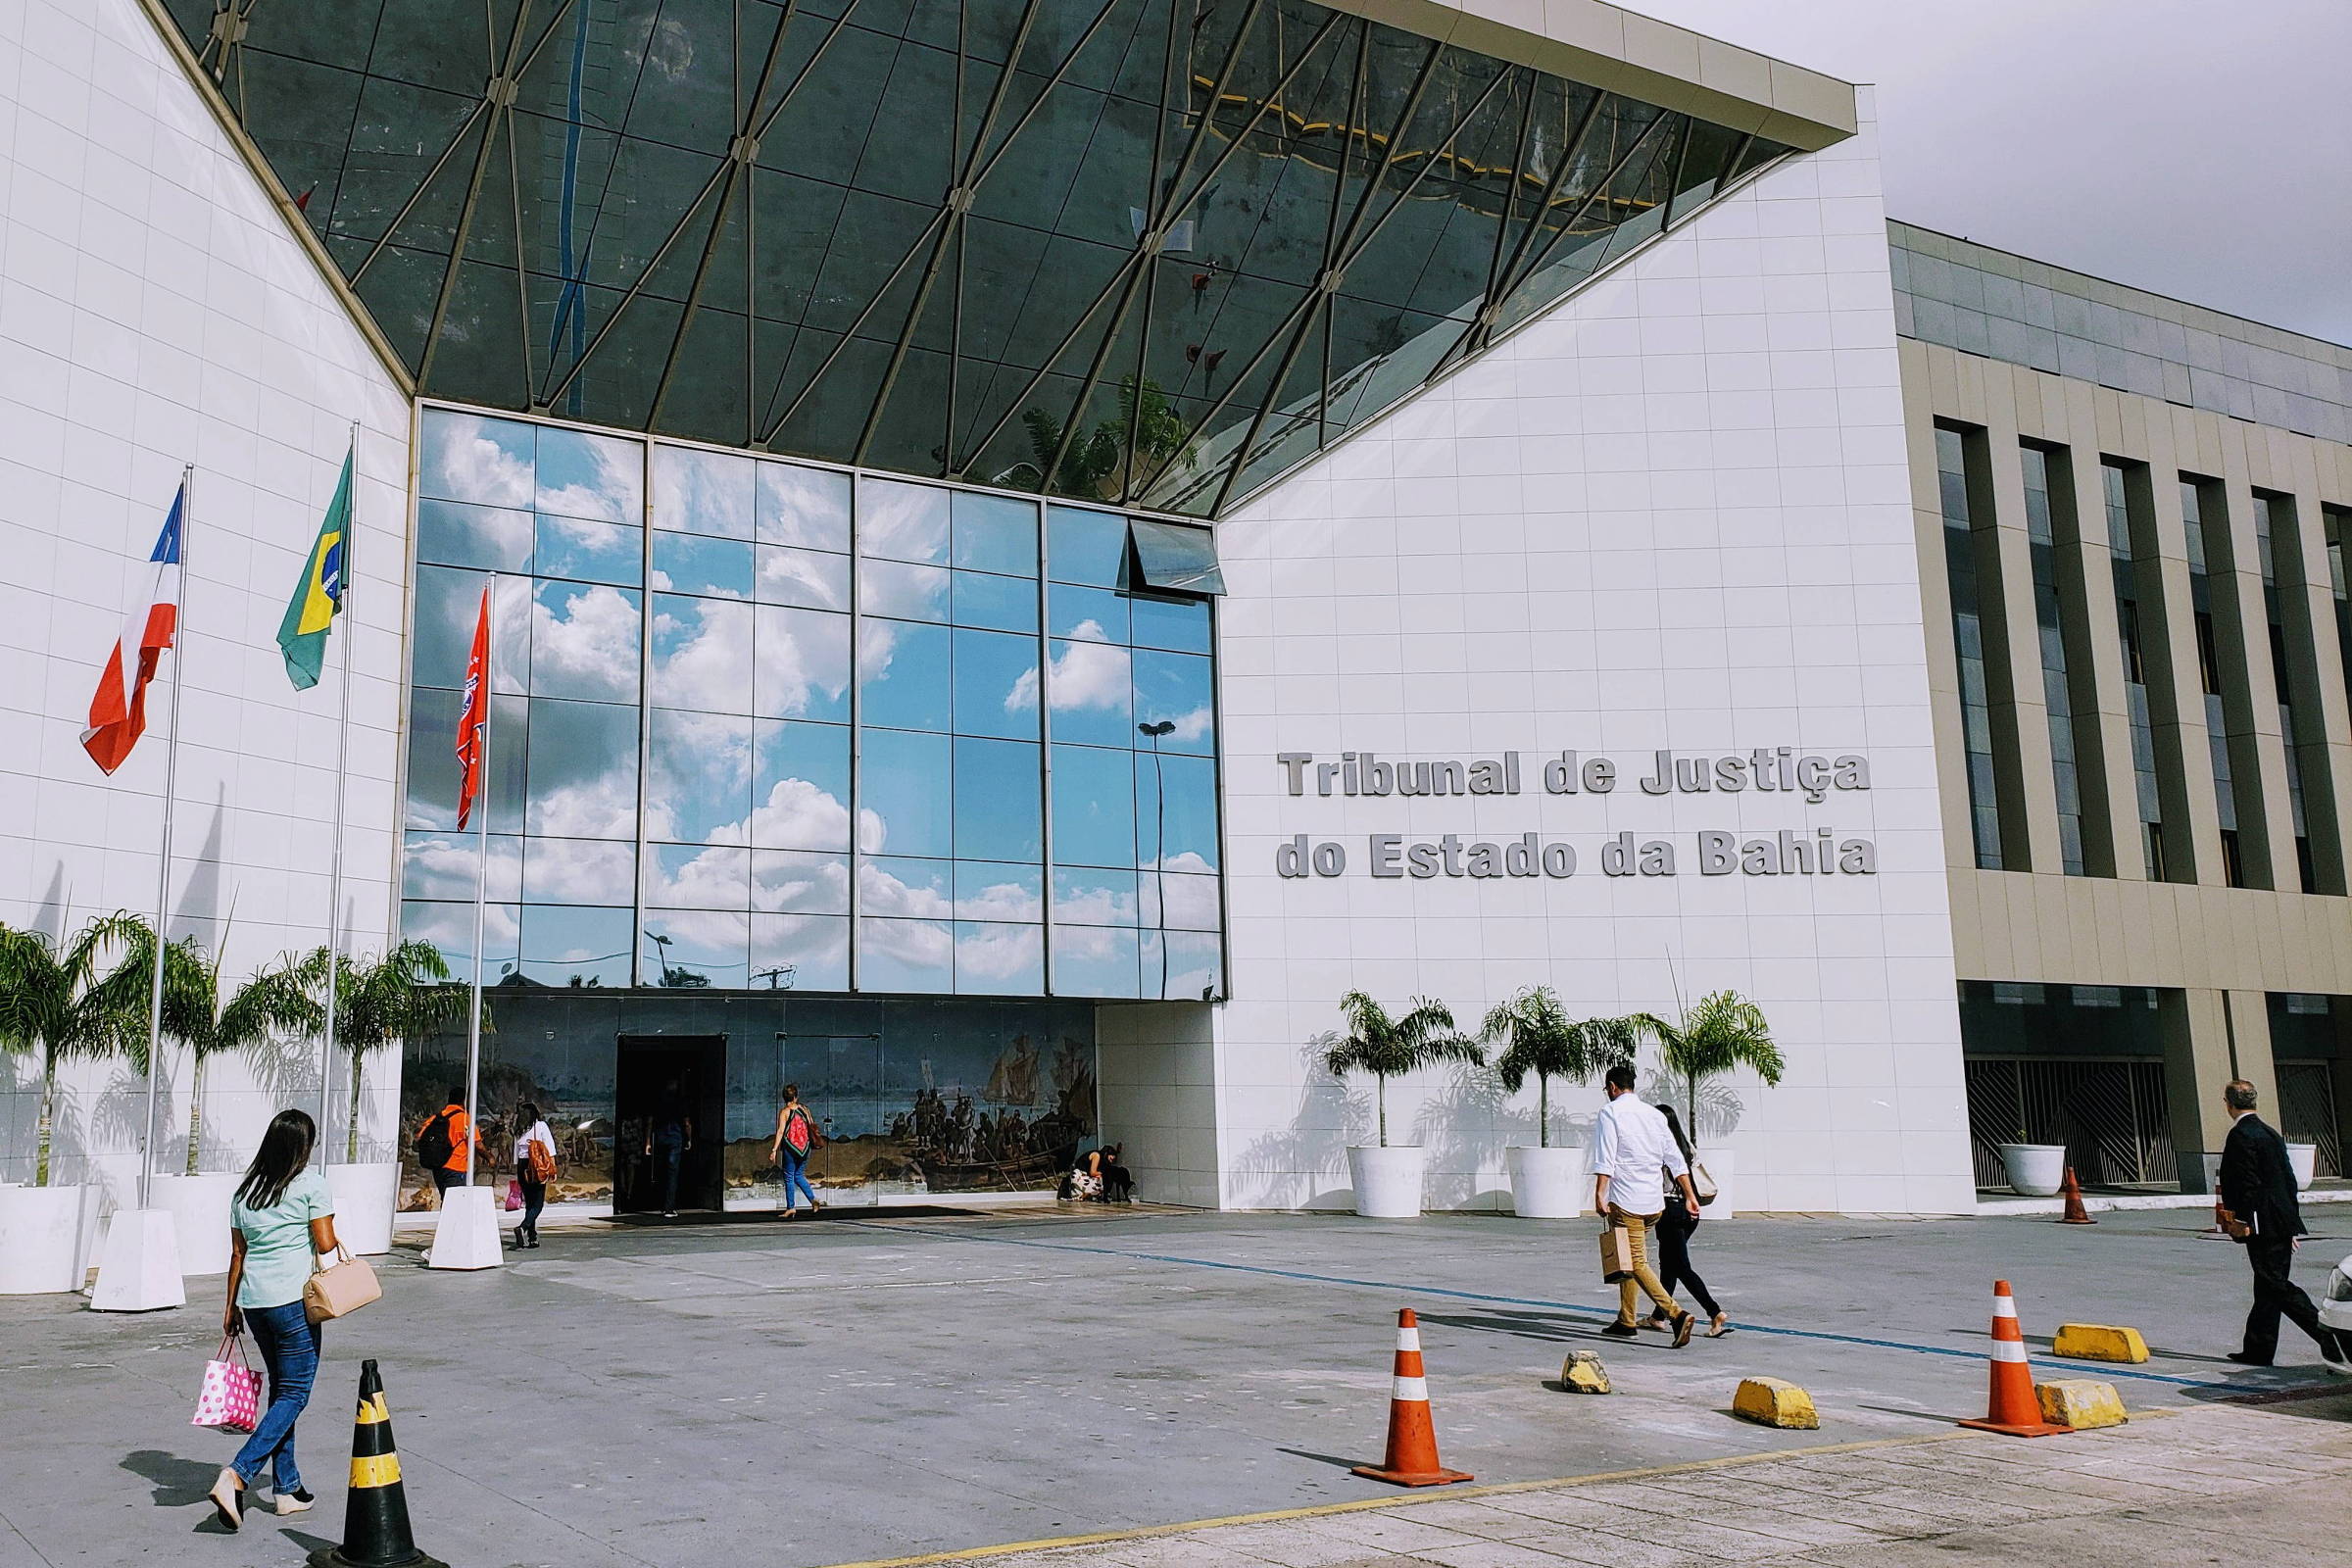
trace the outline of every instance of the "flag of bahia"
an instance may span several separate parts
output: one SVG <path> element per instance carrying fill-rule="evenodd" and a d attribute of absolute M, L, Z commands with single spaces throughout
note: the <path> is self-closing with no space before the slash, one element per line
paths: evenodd
<path fill-rule="evenodd" d="M 287 674 L 295 689 L 308 689 L 319 680 L 325 646 L 335 616 L 341 612 L 349 550 L 353 477 L 352 455 L 347 453 L 340 479 L 277 633 Z"/>

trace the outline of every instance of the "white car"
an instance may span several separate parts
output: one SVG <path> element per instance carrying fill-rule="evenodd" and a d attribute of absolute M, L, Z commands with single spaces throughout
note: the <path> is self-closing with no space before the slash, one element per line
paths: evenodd
<path fill-rule="evenodd" d="M 2324 1298 L 2319 1304 L 2319 1318 L 2325 1326 L 2339 1333 L 2352 1335 L 2352 1256 L 2347 1256 L 2332 1269 L 2328 1280 Z"/>

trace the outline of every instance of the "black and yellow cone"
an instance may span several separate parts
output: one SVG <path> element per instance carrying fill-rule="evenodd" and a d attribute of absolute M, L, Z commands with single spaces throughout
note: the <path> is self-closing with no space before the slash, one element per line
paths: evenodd
<path fill-rule="evenodd" d="M 341 1546 L 314 1551 L 309 1560 L 311 1568 L 448 1568 L 416 1547 L 414 1542 L 388 1408 L 375 1360 L 364 1360 L 356 1414 L 345 1530 Z"/>

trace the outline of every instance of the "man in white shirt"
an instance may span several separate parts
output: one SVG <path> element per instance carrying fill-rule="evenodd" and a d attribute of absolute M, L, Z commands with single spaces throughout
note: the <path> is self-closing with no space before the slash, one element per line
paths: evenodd
<path fill-rule="evenodd" d="M 1662 1114 L 1634 1095 L 1635 1073 L 1630 1063 L 1609 1067 L 1604 1081 L 1608 1102 L 1597 1115 L 1594 1134 L 1594 1208 L 1608 1223 L 1628 1231 L 1634 1266 L 1633 1275 L 1620 1282 L 1620 1315 L 1602 1332 L 1616 1338 L 1635 1339 L 1639 1294 L 1645 1293 L 1670 1319 L 1676 1349 L 1689 1345 L 1694 1324 L 1693 1314 L 1681 1309 L 1660 1282 L 1647 1257 L 1646 1232 L 1663 1213 L 1667 1198 L 1665 1176 L 1671 1172 L 1692 1218 L 1699 1214 L 1686 1160 Z"/>

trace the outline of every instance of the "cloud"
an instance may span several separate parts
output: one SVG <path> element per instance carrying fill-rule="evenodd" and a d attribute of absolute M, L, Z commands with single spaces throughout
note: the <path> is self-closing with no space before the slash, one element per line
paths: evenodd
<path fill-rule="evenodd" d="M 751 842 L 760 846 L 797 849 L 846 851 L 849 841 L 849 809 L 843 802 L 808 779 L 788 778 L 773 784 L 766 801 L 754 808 L 751 823 Z M 869 852 L 880 847 L 881 824 L 872 811 L 865 811 L 866 836 L 874 841 L 866 846 Z"/>
<path fill-rule="evenodd" d="M 870 916 L 946 919 L 955 913 L 949 895 L 942 889 L 912 884 L 868 861 L 861 861 L 858 868 L 858 910 Z"/>
<path fill-rule="evenodd" d="M 748 906 L 750 892 L 749 851 L 739 848 L 713 845 L 684 857 L 673 847 L 657 847 L 646 857 L 644 900 L 646 904 L 686 908 L 740 910 Z"/>
<path fill-rule="evenodd" d="M 531 900 L 569 904 L 622 905 L 634 902 L 633 846 L 627 842 L 567 840 L 534 836 L 528 844 L 528 893 Z"/>
<path fill-rule="evenodd" d="M 761 599 L 846 612 L 849 607 L 846 593 L 847 571 L 840 564 L 842 558 L 761 544 L 758 551 L 757 581 Z"/>
<path fill-rule="evenodd" d="M 453 833 L 412 834 L 404 846 L 403 893 L 407 898 L 472 902 L 476 895 L 476 837 L 469 832 L 462 837 Z M 487 895 L 492 901 L 519 899 L 521 872 L 521 840 L 512 835 L 492 835 L 489 840 L 491 874 Z"/>
<path fill-rule="evenodd" d="M 740 711 L 749 707 L 754 642 L 754 610 L 748 605 L 698 599 L 681 606 L 675 599 L 664 601 L 654 616 L 654 697 L 660 705 L 717 711 Z"/>
<path fill-rule="evenodd" d="M 1043 927 L 1012 925 L 968 925 L 957 929 L 955 941 L 955 973 L 959 988 L 974 989 L 971 982 L 992 980 L 1016 982 L 1024 986 L 1034 984 L 1042 968 Z"/>
<path fill-rule="evenodd" d="M 601 585 L 586 586 L 542 582 L 533 600 L 531 645 L 533 688 L 537 694 L 601 701 L 634 703 L 638 690 L 641 610 L 619 589 Z"/>
<path fill-rule="evenodd" d="M 849 871 L 846 856 L 818 858 L 768 852 L 753 856 L 752 908 L 764 912 L 843 912 L 849 907 Z"/>
<path fill-rule="evenodd" d="M 428 427 L 437 432 L 426 448 L 433 456 L 433 472 L 424 480 L 427 493 L 450 496 L 487 505 L 527 509 L 535 504 L 535 486 L 527 426 L 521 452 L 511 451 L 490 433 L 494 423 L 474 416 L 447 415 L 434 417 Z M 519 428 L 505 421 L 497 421 L 495 428 L 512 433 Z"/>
<path fill-rule="evenodd" d="M 1043 902 L 1032 884 L 1017 879 L 986 885 L 973 895 L 959 895 L 956 900 L 955 914 L 969 920 L 1035 923 L 1043 920 Z"/>
<path fill-rule="evenodd" d="M 1053 699 L 1057 711 L 1099 708 L 1116 710 L 1132 701 L 1131 658 L 1127 649 L 1096 640 L 1073 640 L 1050 661 Z M 1034 708 L 1037 700 L 1037 674 L 1025 670 L 1004 700 L 1005 711 L 1015 712 Z M 1100 623 L 1091 619 L 1079 622 L 1072 635 L 1079 639 L 1100 639 L 1107 635 Z"/>
<path fill-rule="evenodd" d="M 1173 721 L 1177 725 L 1170 738 L 1177 741 L 1191 742 L 1205 738 L 1210 732 L 1213 722 L 1213 710 L 1207 706 L 1202 706 L 1175 717 Z"/>

